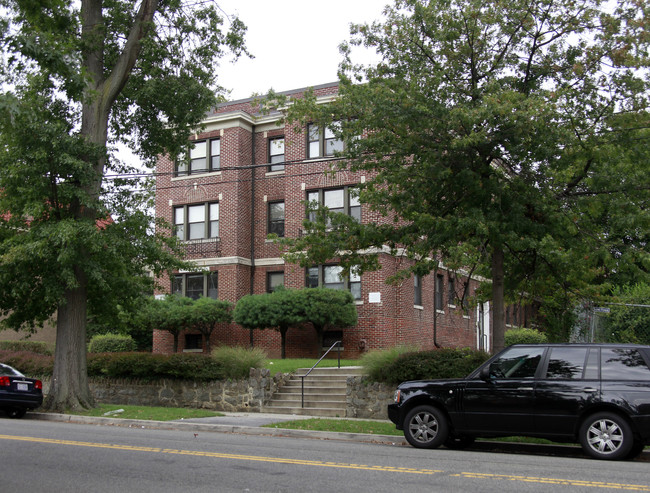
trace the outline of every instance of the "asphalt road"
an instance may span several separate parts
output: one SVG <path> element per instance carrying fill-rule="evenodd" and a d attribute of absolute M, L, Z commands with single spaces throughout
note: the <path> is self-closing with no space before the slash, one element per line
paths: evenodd
<path fill-rule="evenodd" d="M 456 451 L 442 449 L 430 451 L 383 443 L 362 443 L 352 440 L 300 438 L 295 436 L 270 436 L 231 432 L 198 431 L 190 429 L 166 430 L 137 425 L 118 426 L 71 423 L 30 419 L 14 420 L 0 418 L 0 491 L 7 493 L 30 491 L 63 492 L 78 491 L 103 492 L 348 492 L 399 492 L 444 491 L 515 492 L 650 491 L 650 465 L 647 461 L 609 462 L 586 459 L 574 448 L 559 448 L 548 455 L 548 449 L 529 448 L 525 454 L 520 449 Z"/>

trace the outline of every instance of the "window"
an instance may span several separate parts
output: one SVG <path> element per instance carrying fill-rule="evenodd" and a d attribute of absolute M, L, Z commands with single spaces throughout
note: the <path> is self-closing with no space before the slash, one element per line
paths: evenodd
<path fill-rule="evenodd" d="M 219 203 L 206 203 L 200 204 L 179 206 L 174 208 L 174 224 L 176 235 L 180 240 L 193 240 L 211 238 L 217 238 L 219 235 Z"/>
<path fill-rule="evenodd" d="M 353 187 L 344 187 L 335 189 L 322 189 L 308 192 L 307 199 L 310 209 L 316 204 L 319 206 L 325 207 L 331 212 L 347 214 L 359 222 L 361 221 L 361 207 L 357 188 Z M 315 222 L 317 218 L 316 211 L 310 210 L 307 217 L 310 221 Z"/>
<path fill-rule="evenodd" d="M 268 234 L 275 234 L 280 237 L 284 237 L 285 215 L 285 204 L 282 200 L 281 202 L 268 202 L 268 219 L 267 230 Z"/>
<path fill-rule="evenodd" d="M 335 132 L 340 130 L 340 122 L 334 122 L 323 129 L 315 124 L 309 124 L 307 128 L 308 150 L 307 154 L 308 158 L 327 157 L 334 156 L 335 153 L 343 150 L 343 141 L 336 137 Z"/>
<path fill-rule="evenodd" d="M 274 291 L 279 287 L 284 286 L 284 272 L 267 272 L 267 292 L 270 293 Z"/>
<path fill-rule="evenodd" d="M 650 370 L 643 357 L 638 350 L 629 348 L 601 348 L 602 380 L 623 380 L 627 381 L 636 380 L 650 380 Z"/>
<path fill-rule="evenodd" d="M 584 347 L 563 347 L 561 348 L 552 348 L 551 350 L 546 377 L 549 379 L 562 379 L 566 380 L 577 379 L 582 379 L 588 348 Z"/>
<path fill-rule="evenodd" d="M 490 364 L 489 371 L 491 377 L 499 379 L 507 378 L 514 379 L 533 379 L 540 361 L 545 349 L 542 347 L 537 348 L 523 347 L 509 349 L 501 356 Z"/>
<path fill-rule="evenodd" d="M 414 275 L 414 305 L 421 306 L 422 306 L 422 281 L 421 276 L 417 275 Z"/>
<path fill-rule="evenodd" d="M 437 273 L 435 281 L 435 310 L 443 310 L 444 288 L 444 276 Z"/>
<path fill-rule="evenodd" d="M 284 169 L 285 156 L 284 155 L 284 146 L 285 142 L 284 137 L 275 138 L 269 139 L 269 157 L 268 162 L 272 165 L 269 167 L 269 171 L 283 171 Z"/>
<path fill-rule="evenodd" d="M 201 334 L 185 334 L 185 343 L 184 350 L 203 350 L 203 342 Z"/>
<path fill-rule="evenodd" d="M 321 266 L 312 267 L 307 269 L 307 276 L 306 283 L 307 287 L 323 287 L 333 289 L 349 289 L 355 300 L 361 299 L 361 275 L 352 268 L 349 277 L 344 277 L 342 273 L 343 267 L 336 265 Z"/>
<path fill-rule="evenodd" d="M 208 140 L 197 141 L 190 143 L 188 152 L 180 155 L 176 163 L 176 176 L 200 173 L 205 173 L 211 171 L 218 171 L 220 168 L 220 139 L 206 139 Z"/>
<path fill-rule="evenodd" d="M 448 305 L 453 306 L 455 306 L 456 302 L 455 283 L 455 279 L 451 277 L 449 277 L 448 282 Z"/>
<path fill-rule="evenodd" d="M 202 296 L 208 297 L 214 299 L 218 299 L 218 276 L 217 272 L 210 272 L 206 274 L 202 273 L 196 273 L 178 274 L 172 277 L 172 294 L 197 299 Z"/>

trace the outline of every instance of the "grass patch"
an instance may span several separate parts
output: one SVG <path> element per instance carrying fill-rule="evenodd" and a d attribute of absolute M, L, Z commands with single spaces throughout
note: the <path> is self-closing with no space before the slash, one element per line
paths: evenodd
<path fill-rule="evenodd" d="M 105 417 L 159 421 L 168 421 L 184 419 L 223 416 L 223 414 L 207 410 L 200 409 L 162 407 L 136 406 L 105 404 L 101 404 L 90 410 L 84 412 L 72 413 L 77 415 L 99 417 Z M 115 411 L 123 409 L 123 412 L 117 413 Z"/>
<path fill-rule="evenodd" d="M 272 359 L 266 360 L 264 367 L 270 370 L 272 376 L 273 375 L 278 372 L 287 373 L 291 373 L 301 368 L 310 368 L 319 360 L 315 359 L 303 359 L 293 358 L 291 359 Z M 318 368 L 325 367 L 338 367 L 338 359 L 334 358 L 335 359 L 324 359 L 319 363 Z M 345 360 L 341 359 L 341 367 L 346 366 L 360 366 L 360 360 Z"/>
<path fill-rule="evenodd" d="M 381 435 L 390 435 L 401 436 L 403 433 L 395 428 L 394 424 L 390 422 L 358 420 L 334 419 L 310 418 L 312 419 L 296 420 L 266 425 L 263 427 L 272 428 L 333 432 L 355 433 Z"/>

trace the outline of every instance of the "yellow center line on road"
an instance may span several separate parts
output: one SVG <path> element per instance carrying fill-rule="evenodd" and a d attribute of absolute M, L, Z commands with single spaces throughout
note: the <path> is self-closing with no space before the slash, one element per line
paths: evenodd
<path fill-rule="evenodd" d="M 284 458 L 242 455 L 223 453 L 174 449 L 147 447 L 76 441 L 5 435 L 0 435 L 0 440 L 9 440 L 40 443 L 51 444 L 119 450 L 181 455 L 240 460 L 298 465 L 339 468 L 386 472 L 391 472 L 432 475 L 443 471 L 399 467 L 341 463 Z"/>
<path fill-rule="evenodd" d="M 465 472 L 452 475 L 458 477 L 472 479 L 489 479 L 515 481 L 534 483 L 585 487 L 615 489 L 629 491 L 637 491 L 650 492 L 650 486 L 646 485 L 640 485 L 591 481 L 569 479 L 551 478 L 524 476 Z"/>
<path fill-rule="evenodd" d="M 0 435 L 0 440 L 8 440 L 48 444 L 65 445 L 79 447 L 87 447 L 118 450 L 216 458 L 319 467 L 362 470 L 371 471 L 430 475 L 444 473 L 446 472 L 441 470 L 409 468 L 403 467 L 381 466 L 296 459 L 245 455 L 200 451 L 112 444 L 42 438 L 5 435 Z M 542 484 L 611 489 L 630 491 L 650 492 L 650 485 L 641 485 L 578 480 L 515 475 L 476 473 L 470 472 L 447 474 L 451 477 L 456 477 L 461 479 L 502 480 Z"/>

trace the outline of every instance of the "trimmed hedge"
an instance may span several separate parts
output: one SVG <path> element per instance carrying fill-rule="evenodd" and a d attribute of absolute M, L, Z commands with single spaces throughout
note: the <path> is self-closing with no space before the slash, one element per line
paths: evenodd
<path fill-rule="evenodd" d="M 393 384 L 398 384 L 404 381 L 428 379 L 459 378 L 465 377 L 489 358 L 488 353 L 469 349 L 458 349 L 445 348 L 434 350 L 408 353 L 400 355 L 391 363 L 382 368 L 380 372 L 368 375 L 371 380 Z"/>
<path fill-rule="evenodd" d="M 26 351 L 0 350 L 0 362 L 9 365 L 27 376 L 36 378 L 50 376 L 52 375 L 54 356 Z"/>
<path fill-rule="evenodd" d="M 130 335 L 126 335 L 111 333 L 94 335 L 89 343 L 88 352 L 93 353 L 120 352 L 132 352 L 136 350 L 136 343 Z"/>
<path fill-rule="evenodd" d="M 104 377 L 147 380 L 174 379 L 203 381 L 220 380 L 225 379 L 223 367 L 209 356 L 202 354 L 189 354 L 179 353 L 168 355 L 145 353 L 103 353 L 103 354 L 88 354 L 88 375 L 95 377 Z"/>
<path fill-rule="evenodd" d="M 0 341 L 0 350 L 20 352 L 22 351 L 35 353 L 45 355 L 52 355 L 53 351 L 47 343 L 36 341 Z"/>
<path fill-rule="evenodd" d="M 515 344 L 528 344 L 547 343 L 547 335 L 535 329 L 523 328 L 511 329 L 505 332 L 504 337 L 505 347 Z"/>

